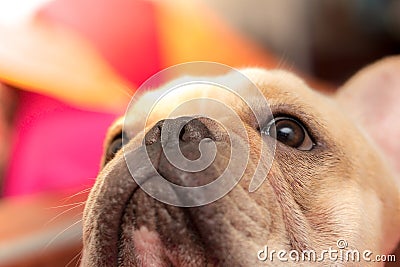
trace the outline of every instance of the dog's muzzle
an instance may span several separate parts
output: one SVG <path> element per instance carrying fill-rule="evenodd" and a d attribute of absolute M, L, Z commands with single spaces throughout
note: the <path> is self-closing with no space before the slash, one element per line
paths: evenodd
<path fill-rule="evenodd" d="M 172 183 L 182 186 L 190 187 L 206 185 L 218 178 L 226 167 L 231 152 L 229 142 L 226 141 L 224 130 L 217 123 L 210 119 L 204 118 L 197 118 L 179 117 L 181 118 L 164 120 L 158 122 L 147 132 L 144 142 L 146 147 L 146 151 L 151 161 L 153 166 L 162 177 Z"/>

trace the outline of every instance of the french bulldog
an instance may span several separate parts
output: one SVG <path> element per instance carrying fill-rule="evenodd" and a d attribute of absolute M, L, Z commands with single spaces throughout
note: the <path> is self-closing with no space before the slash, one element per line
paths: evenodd
<path fill-rule="evenodd" d="M 130 119 L 120 118 L 110 127 L 105 142 L 105 151 L 100 172 L 88 198 L 83 217 L 83 252 L 81 266 L 324 266 L 379 266 L 384 265 L 374 256 L 390 254 L 400 240 L 400 141 L 400 104 L 400 57 L 390 57 L 382 60 L 360 71 L 335 93 L 324 94 L 310 88 L 302 79 L 285 70 L 267 70 L 252 68 L 240 70 L 259 90 L 270 106 L 266 109 L 259 96 L 252 95 L 246 86 L 236 88 L 236 93 L 219 91 L 209 84 L 196 84 L 163 98 L 147 119 L 144 128 L 133 135 L 125 131 L 143 125 L 145 107 L 164 92 L 163 88 L 146 92 L 132 106 Z M 143 184 L 152 183 L 151 174 L 147 174 L 143 157 L 137 151 L 146 151 L 151 164 L 162 178 L 182 186 L 203 186 L 216 180 L 231 161 L 240 160 L 240 155 L 232 153 L 232 140 L 228 137 L 230 131 L 235 132 L 235 140 L 250 149 L 243 173 L 229 192 L 214 201 L 201 205 L 172 205 L 156 199 L 139 185 L 128 162 L 136 162 L 135 169 L 141 169 Z M 242 128 L 231 122 L 225 111 L 215 107 L 192 104 L 182 109 L 201 115 L 205 109 L 213 109 L 221 120 L 213 120 L 205 116 L 191 117 L 169 117 L 175 108 L 192 99 L 211 97 L 218 100 L 235 113 L 242 123 Z M 168 160 L 167 153 L 181 152 L 188 160 L 195 160 L 210 147 L 216 148 L 216 156 L 207 168 L 194 172 L 182 170 Z M 178 146 L 168 146 L 169 138 L 163 139 L 163 131 L 167 136 L 171 129 L 166 123 L 180 125 L 175 140 Z M 256 168 L 266 168 L 264 179 L 254 190 L 249 190 Z M 358 250 L 362 259 L 343 259 L 345 250 Z M 260 149 L 260 144 L 272 144 L 274 151 Z M 237 95 L 244 96 L 249 102 L 247 107 Z M 337 249 L 333 258 L 326 252 L 330 249 Z M 182 198 L 170 190 L 171 199 Z M 188 199 L 202 196 L 184 195 Z M 313 260 L 310 251 L 314 251 L 317 256 Z M 308 255 L 294 259 L 306 251 Z"/>

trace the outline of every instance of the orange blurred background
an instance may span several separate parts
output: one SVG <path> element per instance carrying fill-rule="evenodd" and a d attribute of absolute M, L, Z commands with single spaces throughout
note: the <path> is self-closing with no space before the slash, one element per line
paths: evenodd
<path fill-rule="evenodd" d="M 240 1 L 218 0 L 214 1 L 86 0 L 8 0 L 0 2 L 0 255 L 0 266 L 75 266 L 79 259 L 81 246 L 80 234 L 81 230 L 80 217 L 87 194 L 98 172 L 105 132 L 113 120 L 124 112 L 131 95 L 145 80 L 166 67 L 189 61 L 215 61 L 235 67 L 255 66 L 269 68 L 286 68 L 299 73 L 315 88 L 330 93 L 360 67 L 383 56 L 400 52 L 400 7 L 397 1 L 264 1 L 260 0 Z"/>

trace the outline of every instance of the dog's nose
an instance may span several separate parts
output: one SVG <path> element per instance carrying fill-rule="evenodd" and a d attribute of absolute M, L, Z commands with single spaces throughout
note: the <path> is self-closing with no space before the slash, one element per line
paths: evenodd
<path fill-rule="evenodd" d="M 156 123 L 147 133 L 145 137 L 145 144 L 150 145 L 157 142 L 160 142 L 161 138 L 161 134 L 164 130 L 168 132 L 162 134 L 175 135 L 179 135 L 179 140 L 185 142 L 199 142 L 205 138 L 209 138 L 215 140 L 213 135 L 207 125 L 201 121 L 206 121 L 210 119 L 204 118 L 195 118 L 182 117 L 174 119 L 162 120 Z"/>
<path fill-rule="evenodd" d="M 224 133 L 218 123 L 210 118 L 200 117 L 180 117 L 173 119 L 168 119 L 157 122 L 145 135 L 145 142 L 147 154 L 153 166 L 163 178 L 172 183 L 182 186 L 188 187 L 205 185 L 213 181 L 221 175 L 221 171 L 225 170 L 227 165 L 230 153 L 230 144 L 220 137 Z"/>
<path fill-rule="evenodd" d="M 188 142 L 199 142 L 204 139 L 207 138 L 213 139 L 212 135 L 210 132 L 209 128 L 202 122 L 198 119 L 197 118 L 191 120 L 183 126 L 180 132 L 179 137 L 181 141 Z"/>

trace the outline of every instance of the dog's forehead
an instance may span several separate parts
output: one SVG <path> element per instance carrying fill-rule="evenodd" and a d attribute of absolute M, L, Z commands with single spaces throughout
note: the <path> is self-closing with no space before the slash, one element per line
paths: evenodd
<path fill-rule="evenodd" d="M 214 112 L 209 104 L 211 100 L 218 102 L 231 109 L 236 113 L 242 111 L 245 105 L 249 105 L 254 109 L 263 109 L 266 105 L 270 108 L 285 106 L 304 114 L 308 114 L 317 118 L 321 117 L 318 110 L 321 106 L 325 108 L 327 107 L 320 102 L 326 101 L 327 98 L 309 88 L 300 78 L 289 72 L 281 70 L 267 70 L 256 68 L 240 69 L 240 74 L 236 73 L 227 73 L 226 75 L 210 78 L 210 83 L 192 83 L 188 81 L 196 80 L 192 77 L 184 77 L 173 81 L 157 89 L 146 91 L 138 97 L 131 103 L 124 120 L 119 120 L 113 125 L 120 128 L 123 122 L 127 125 L 146 124 L 147 127 L 153 125 L 158 121 L 166 118 L 175 113 L 178 115 L 201 115 L 205 112 L 210 113 Z M 217 84 L 222 84 L 226 87 L 223 88 Z M 215 110 L 215 114 L 218 114 L 219 110 Z M 178 114 L 175 110 L 179 110 Z M 264 97 L 262 100 L 260 96 Z"/>

